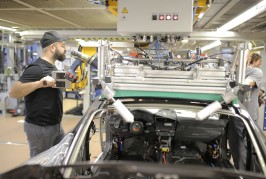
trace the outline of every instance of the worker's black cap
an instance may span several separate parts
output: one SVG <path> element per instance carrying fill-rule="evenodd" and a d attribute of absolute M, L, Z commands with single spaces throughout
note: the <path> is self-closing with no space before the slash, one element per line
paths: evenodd
<path fill-rule="evenodd" d="M 63 36 L 62 36 L 58 33 L 55 31 L 48 31 L 47 33 L 46 31 L 40 41 L 42 48 L 44 48 L 56 42 L 60 42 L 68 40 L 67 39 L 67 37 Z"/>

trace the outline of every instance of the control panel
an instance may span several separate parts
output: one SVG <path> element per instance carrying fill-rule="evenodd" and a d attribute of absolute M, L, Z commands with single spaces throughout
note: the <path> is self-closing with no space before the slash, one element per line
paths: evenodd
<path fill-rule="evenodd" d="M 192 32 L 193 20 L 193 0 L 144 0 L 124 0 L 118 2 L 118 8 L 117 31 L 122 35 L 134 35 L 147 34 L 145 35 L 162 34 L 187 35 Z"/>

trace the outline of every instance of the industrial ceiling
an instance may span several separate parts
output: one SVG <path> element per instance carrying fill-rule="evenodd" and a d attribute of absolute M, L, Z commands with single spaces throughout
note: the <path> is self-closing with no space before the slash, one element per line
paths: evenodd
<path fill-rule="evenodd" d="M 116 32 L 117 24 L 117 0 L 112 0 L 104 1 L 105 5 L 97 5 L 103 1 L 81 0 L 0 0 L 0 26 L 16 28 L 18 32 L 22 32 L 21 35 L 28 39 L 32 39 L 36 38 L 46 30 L 62 30 L 67 35 L 73 38 L 79 38 L 96 39 L 99 37 L 114 37 L 114 40 L 125 39 L 128 39 L 120 37 Z M 263 0 L 194 0 L 193 31 L 188 38 L 190 43 L 201 42 L 205 40 L 215 40 L 213 33 L 224 24 L 253 6 L 254 6 Z M 266 12 L 264 11 L 255 17 L 230 30 L 235 33 L 235 37 L 230 38 L 217 36 L 222 40 L 226 40 L 230 41 L 237 40 L 253 40 L 255 46 L 263 45 L 266 38 Z M 204 14 L 200 19 L 199 14 Z"/>

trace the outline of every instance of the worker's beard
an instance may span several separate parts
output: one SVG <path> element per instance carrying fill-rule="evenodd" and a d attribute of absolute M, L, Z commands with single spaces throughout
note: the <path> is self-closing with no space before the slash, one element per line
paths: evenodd
<path fill-rule="evenodd" d="M 62 53 L 56 48 L 54 55 L 54 59 L 56 59 L 60 61 L 60 62 L 64 61 L 66 57 L 65 54 L 66 53 Z"/>

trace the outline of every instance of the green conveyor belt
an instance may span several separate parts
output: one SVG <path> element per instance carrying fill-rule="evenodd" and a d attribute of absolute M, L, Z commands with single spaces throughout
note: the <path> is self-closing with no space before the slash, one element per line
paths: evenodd
<path fill-rule="evenodd" d="M 222 98 L 220 94 L 211 94 L 197 93 L 193 93 L 175 92 L 166 92 L 150 91 L 146 91 L 120 90 L 116 90 L 115 98 L 116 97 L 151 97 L 170 98 L 175 98 L 190 99 L 201 100 L 205 100 L 222 101 Z"/>

